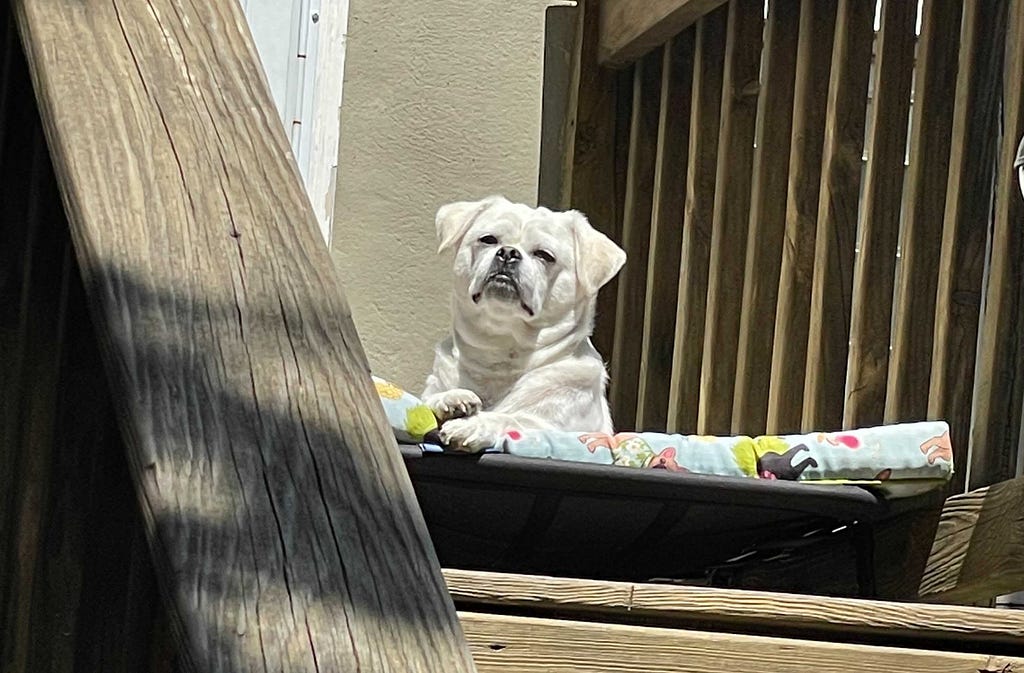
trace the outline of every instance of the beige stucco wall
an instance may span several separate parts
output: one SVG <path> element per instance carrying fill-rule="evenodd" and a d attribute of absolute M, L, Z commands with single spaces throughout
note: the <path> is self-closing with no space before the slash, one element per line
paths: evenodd
<path fill-rule="evenodd" d="M 566 2 L 542 0 L 351 0 L 342 109 L 332 253 L 341 273 L 359 333 L 374 372 L 419 393 L 431 365 L 433 344 L 444 334 L 449 318 L 450 259 L 437 257 L 433 213 L 445 202 L 502 193 L 514 200 L 536 204 L 539 156 L 545 8 Z"/>

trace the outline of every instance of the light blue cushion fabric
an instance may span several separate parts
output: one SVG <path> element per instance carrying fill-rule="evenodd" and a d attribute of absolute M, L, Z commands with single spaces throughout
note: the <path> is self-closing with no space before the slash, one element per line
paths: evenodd
<path fill-rule="evenodd" d="M 493 450 L 525 457 L 540 458 L 724 476 L 823 483 L 853 483 L 880 486 L 892 495 L 908 495 L 938 487 L 950 479 L 953 471 L 953 459 L 948 426 L 944 421 L 927 421 L 843 431 L 774 436 L 711 436 L 623 432 L 613 435 L 596 433 L 553 431 L 509 431 Z M 425 434 L 436 427 L 423 418 L 424 408 L 415 397 L 379 379 L 375 381 L 398 441 L 422 441 Z"/>
<path fill-rule="evenodd" d="M 726 476 L 816 482 L 874 484 L 901 496 L 940 486 L 952 476 L 953 467 L 948 425 L 940 421 L 881 426 L 840 432 L 758 437 L 740 436 L 723 437 L 652 433 L 619 433 L 615 435 L 592 433 L 549 431 L 509 432 L 497 448 L 510 454 L 528 457 L 579 461 L 644 469 L 654 469 Z"/>

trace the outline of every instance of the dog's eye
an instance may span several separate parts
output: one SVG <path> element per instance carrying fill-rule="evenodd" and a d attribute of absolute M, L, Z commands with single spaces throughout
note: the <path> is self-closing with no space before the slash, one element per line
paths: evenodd
<path fill-rule="evenodd" d="M 538 249 L 533 253 L 535 257 L 548 264 L 552 264 L 556 261 L 554 256 L 546 250 L 542 249 Z"/>
<path fill-rule="evenodd" d="M 484 235 L 478 239 L 479 242 L 486 245 L 494 245 L 498 243 L 498 239 L 492 235 Z"/>

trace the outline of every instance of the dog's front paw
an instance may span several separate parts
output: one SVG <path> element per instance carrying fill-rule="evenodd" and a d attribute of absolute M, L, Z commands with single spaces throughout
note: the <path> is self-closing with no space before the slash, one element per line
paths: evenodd
<path fill-rule="evenodd" d="M 468 417 L 478 413 L 482 406 L 482 402 L 477 394 L 467 389 L 453 389 L 427 396 L 424 402 L 433 412 L 440 423 L 453 419 Z"/>
<path fill-rule="evenodd" d="M 473 416 L 449 420 L 443 424 L 439 432 L 440 438 L 445 445 L 454 450 L 469 452 L 476 452 L 496 446 L 501 438 L 510 428 L 510 420 L 503 414 L 498 414 L 487 412 L 482 412 Z"/>

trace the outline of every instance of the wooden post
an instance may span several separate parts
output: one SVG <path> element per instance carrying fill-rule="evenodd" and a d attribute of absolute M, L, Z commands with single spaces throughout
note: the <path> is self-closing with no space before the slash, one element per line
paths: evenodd
<path fill-rule="evenodd" d="M 946 501 L 920 585 L 919 595 L 921 600 L 932 602 L 972 604 L 989 600 L 999 595 L 1024 590 L 1024 565 L 1020 562 L 1024 551 L 1024 476 L 951 497 Z"/>
<path fill-rule="evenodd" d="M 474 671 L 408 479 L 368 376 L 368 368 L 340 286 L 289 150 L 240 8 L 233 0 L 191 3 L 82 0 L 16 0 L 13 5 L 92 310 L 170 622 L 186 667 L 204 671 Z"/>

